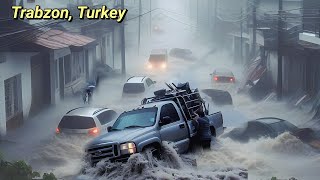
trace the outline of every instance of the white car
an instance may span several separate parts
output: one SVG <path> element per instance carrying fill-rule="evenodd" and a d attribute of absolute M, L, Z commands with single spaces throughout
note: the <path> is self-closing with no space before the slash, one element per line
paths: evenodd
<path fill-rule="evenodd" d="M 112 125 L 118 114 L 113 110 L 106 108 L 79 107 L 71 110 L 64 115 L 56 129 L 56 134 L 86 134 L 86 135 L 95 137 L 101 134 L 106 133 L 108 132 L 107 127 Z"/>
<path fill-rule="evenodd" d="M 156 81 L 150 80 L 152 79 L 146 76 L 132 76 L 134 77 L 130 77 L 124 85 L 123 87 L 123 91 L 122 96 L 125 97 L 139 97 L 139 95 L 141 95 L 151 91 L 151 90 L 154 86 L 156 83 Z"/>

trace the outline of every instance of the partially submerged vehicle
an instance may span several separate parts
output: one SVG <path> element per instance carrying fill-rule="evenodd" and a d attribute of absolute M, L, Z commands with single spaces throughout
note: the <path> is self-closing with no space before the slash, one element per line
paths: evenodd
<path fill-rule="evenodd" d="M 145 76 L 131 76 L 124 85 L 123 88 L 122 97 L 126 97 L 124 98 L 131 97 L 137 97 L 138 95 L 142 95 L 145 93 L 146 93 L 152 89 L 156 83 L 157 82 L 153 80 L 149 77 Z"/>
<path fill-rule="evenodd" d="M 160 154 L 161 150 L 161 146 L 163 141 L 173 142 L 178 153 L 182 153 L 187 152 L 192 145 L 192 139 L 196 136 L 197 132 L 196 126 L 192 120 L 196 115 L 193 113 L 202 106 L 205 110 L 205 114 L 209 121 L 210 125 L 210 130 L 212 137 L 217 137 L 223 133 L 223 118 L 221 112 L 209 114 L 204 101 L 197 90 L 185 89 L 172 85 L 167 84 L 170 90 L 163 89 L 155 92 L 153 97 L 143 99 L 140 106 L 130 111 L 122 113 L 115 122 L 113 126 L 108 128 L 110 132 L 109 133 L 96 138 L 87 145 L 86 150 L 86 160 L 90 161 L 93 166 L 98 162 L 106 159 L 112 161 L 127 161 L 131 154 L 143 152 L 147 149 L 151 149 L 154 154 Z"/>
<path fill-rule="evenodd" d="M 195 57 L 190 49 L 174 48 L 170 50 L 169 55 L 176 58 L 187 60 L 196 60 L 197 58 Z"/>
<path fill-rule="evenodd" d="M 235 83 L 236 80 L 235 79 L 234 74 L 230 70 L 222 68 L 218 68 L 220 69 L 215 69 L 210 75 L 213 83 Z"/>
<path fill-rule="evenodd" d="M 285 132 L 295 133 L 300 129 L 288 121 L 282 119 L 271 117 L 264 117 L 266 118 L 261 118 L 249 121 L 238 128 L 235 128 L 229 132 L 223 135 L 223 137 L 228 137 L 236 141 L 243 142 L 247 142 L 252 139 L 258 139 L 264 137 L 269 137 L 274 138 L 281 134 Z"/>
<path fill-rule="evenodd" d="M 79 107 L 71 110 L 66 113 L 63 117 L 59 123 L 58 127 L 56 129 L 56 134 L 58 135 L 62 134 L 73 135 L 81 135 L 79 134 L 95 137 L 97 136 L 108 132 L 107 129 L 108 126 L 112 125 L 112 122 L 117 118 L 117 114 L 114 110 L 106 108 Z"/>
<path fill-rule="evenodd" d="M 232 105 L 233 103 L 232 97 L 230 93 L 227 91 L 215 89 L 203 89 L 202 92 L 211 98 L 212 102 L 217 105 Z"/>
<path fill-rule="evenodd" d="M 168 65 L 168 54 L 166 49 L 153 49 L 151 52 L 151 53 L 148 60 L 147 67 L 150 70 L 166 70 Z"/>

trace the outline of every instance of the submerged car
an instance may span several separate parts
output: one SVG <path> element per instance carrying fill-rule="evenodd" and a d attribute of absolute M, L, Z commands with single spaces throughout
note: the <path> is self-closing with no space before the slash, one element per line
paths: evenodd
<path fill-rule="evenodd" d="M 274 138 L 281 134 L 285 132 L 296 133 L 299 129 L 299 128 L 287 121 L 282 119 L 271 117 L 264 117 L 266 118 L 261 118 L 249 121 L 242 126 L 243 127 L 235 128 L 221 137 L 228 137 L 234 140 L 241 142 L 247 142 L 251 139 L 258 139 L 262 137 L 269 137 Z"/>
<path fill-rule="evenodd" d="M 130 77 L 125 84 L 124 83 L 122 97 L 136 97 L 149 91 L 156 83 L 156 81 L 150 80 L 152 79 L 146 76 L 132 76 L 134 77 Z"/>
<path fill-rule="evenodd" d="M 150 70 L 166 70 L 168 65 L 168 54 L 166 49 L 154 49 L 152 50 L 147 63 L 147 68 Z"/>
<path fill-rule="evenodd" d="M 214 72 L 210 74 L 211 78 L 213 83 L 235 83 L 235 79 L 234 75 L 231 70 L 225 69 L 221 69 L 223 68 L 214 70 Z"/>
<path fill-rule="evenodd" d="M 98 108 L 84 107 L 80 107 L 71 110 L 64 115 L 56 129 L 56 134 L 78 134 L 78 135 L 82 134 L 92 136 L 97 136 L 104 133 L 108 132 L 107 129 L 108 126 L 112 125 L 112 123 L 117 117 L 117 113 L 113 110 L 106 108 Z"/>
<path fill-rule="evenodd" d="M 172 48 L 174 49 L 171 49 L 169 55 L 173 57 L 182 59 L 187 60 L 196 60 L 196 57 L 195 57 L 190 49 Z"/>

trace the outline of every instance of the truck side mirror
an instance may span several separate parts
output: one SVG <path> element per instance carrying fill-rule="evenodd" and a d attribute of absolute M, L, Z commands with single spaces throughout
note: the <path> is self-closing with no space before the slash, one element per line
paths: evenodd
<path fill-rule="evenodd" d="M 108 126 L 107 129 L 108 132 L 112 131 L 112 127 L 110 126 Z"/>
<path fill-rule="evenodd" d="M 159 125 L 162 126 L 169 124 L 173 121 L 172 120 L 169 116 L 166 116 L 161 119 L 160 120 Z"/>

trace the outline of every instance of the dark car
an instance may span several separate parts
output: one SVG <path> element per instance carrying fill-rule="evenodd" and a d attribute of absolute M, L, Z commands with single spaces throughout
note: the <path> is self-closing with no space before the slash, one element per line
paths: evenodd
<path fill-rule="evenodd" d="M 210 74 L 211 78 L 213 83 L 235 83 L 235 79 L 234 75 L 231 70 L 220 68 L 222 69 L 217 69 L 213 71 L 214 72 Z"/>
<path fill-rule="evenodd" d="M 223 135 L 223 137 L 228 137 L 234 140 L 242 142 L 247 142 L 251 139 L 258 139 L 262 137 L 269 137 L 274 138 L 281 134 L 285 132 L 295 133 L 300 129 L 296 127 L 296 126 L 285 120 L 277 118 L 271 117 L 264 117 L 266 118 L 261 118 L 250 121 L 246 123 L 241 127 L 237 128 L 235 128 L 229 132 Z"/>
<path fill-rule="evenodd" d="M 174 48 L 170 50 L 169 55 L 173 57 L 182 59 L 187 60 L 196 60 L 196 58 L 193 54 L 191 50 L 188 49 Z"/>

